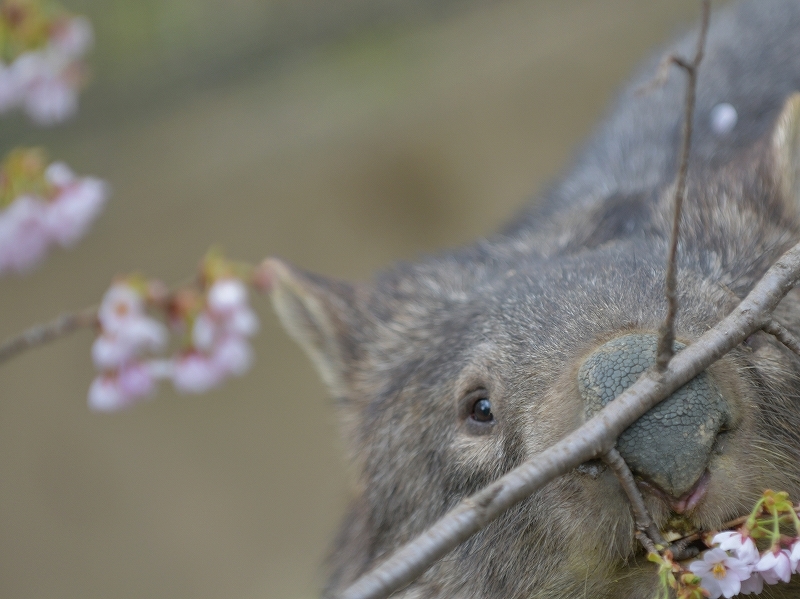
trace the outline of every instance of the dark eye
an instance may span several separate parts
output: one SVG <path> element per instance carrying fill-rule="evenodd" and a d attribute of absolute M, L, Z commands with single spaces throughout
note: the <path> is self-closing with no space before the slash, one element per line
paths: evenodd
<path fill-rule="evenodd" d="M 492 408 L 490 400 L 486 398 L 476 400 L 472 407 L 472 410 L 470 415 L 472 419 L 478 422 L 491 422 L 494 418 L 492 411 Z"/>

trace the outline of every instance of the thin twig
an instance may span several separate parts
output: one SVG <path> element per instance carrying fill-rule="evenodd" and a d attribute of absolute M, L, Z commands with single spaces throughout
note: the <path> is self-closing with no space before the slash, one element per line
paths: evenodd
<path fill-rule="evenodd" d="M 98 306 L 93 306 L 74 313 L 63 314 L 50 322 L 33 326 L 25 331 L 6 340 L 0 345 L 0 364 L 24 351 L 46 343 L 69 334 L 82 328 L 96 325 Z"/>
<path fill-rule="evenodd" d="M 631 471 L 624 459 L 616 448 L 612 448 L 602 456 L 602 461 L 609 466 L 618 479 L 630 502 L 637 530 L 645 535 L 650 542 L 649 544 L 643 544 L 647 550 L 651 551 L 651 546 L 656 547 L 661 546 L 663 550 L 668 546 L 668 542 L 663 538 L 658 528 L 651 517 L 644 503 L 644 499 L 638 487 Z M 641 537 L 637 536 L 641 542 Z"/>
<path fill-rule="evenodd" d="M 664 372 L 658 375 L 648 371 L 586 423 L 546 450 L 538 454 L 471 497 L 467 498 L 422 534 L 397 550 L 375 569 L 360 578 L 340 595 L 341 599 L 382 599 L 412 582 L 437 560 L 484 527 L 512 506 L 528 497 L 557 477 L 568 472 L 584 462 L 599 457 L 611 449 L 622 432 L 646 412 L 741 343 L 751 334 L 763 328 L 781 299 L 800 281 L 800 243 L 785 253 L 765 274 L 748 295 L 730 314 L 700 337 L 697 341 L 676 354 Z"/>
<path fill-rule="evenodd" d="M 800 341 L 786 328 L 774 319 L 770 319 L 763 328 L 765 332 L 773 336 L 786 347 L 796 354 L 800 356 Z"/>
<path fill-rule="evenodd" d="M 664 539 L 658 527 L 653 520 L 645 506 L 644 499 L 631 471 L 624 459 L 615 447 L 601 457 L 616 475 L 628 498 L 634 515 L 634 521 L 637 529 L 635 536 L 640 543 L 648 553 L 654 552 L 661 554 L 667 550 L 671 551 L 674 558 L 679 560 L 689 558 L 697 554 L 696 550 L 688 547 L 689 543 L 681 539 L 671 544 Z"/>
<path fill-rule="evenodd" d="M 698 69 L 703 57 L 710 16 L 710 0 L 703 0 L 702 19 L 694 59 L 690 62 L 673 55 L 670 61 L 684 70 L 688 78 L 686 90 L 684 110 L 683 140 L 680 155 L 680 162 L 675 184 L 674 213 L 669 249 L 665 284 L 667 304 L 667 314 L 661 327 L 656 358 L 656 370 L 663 373 L 674 354 L 674 342 L 675 336 L 674 323 L 678 308 L 677 289 L 677 252 L 682 205 L 685 197 L 686 184 L 693 127 L 693 118 L 696 96 L 696 89 Z"/>

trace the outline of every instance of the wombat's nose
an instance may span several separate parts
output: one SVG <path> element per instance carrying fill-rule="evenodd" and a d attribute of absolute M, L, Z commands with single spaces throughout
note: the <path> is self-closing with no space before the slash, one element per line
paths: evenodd
<path fill-rule="evenodd" d="M 729 420 L 729 407 L 712 378 L 704 371 L 644 415 L 625 431 L 618 440 L 617 448 L 631 469 L 675 498 L 686 494 L 704 473 L 718 432 Z M 637 380 L 642 372 L 654 364 L 658 339 L 655 335 L 631 334 L 607 342 L 590 355 L 578 372 L 579 389 L 584 400 L 587 418 L 593 415 Z M 686 347 L 676 341 L 675 350 Z"/>

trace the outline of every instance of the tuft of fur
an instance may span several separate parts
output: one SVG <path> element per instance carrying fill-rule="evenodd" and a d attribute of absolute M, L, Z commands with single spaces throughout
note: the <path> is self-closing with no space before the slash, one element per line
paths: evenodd
<path fill-rule="evenodd" d="M 564 178 L 498 235 L 418 263 L 395 265 L 364 285 L 327 280 L 275 261 L 275 306 L 286 327 L 310 355 L 338 402 L 356 476 L 352 501 L 331 556 L 327 595 L 336 594 L 401 544 L 419 534 L 460 501 L 573 430 L 585 417 L 576 374 L 583 360 L 604 342 L 630 332 L 656 332 L 664 315 L 663 284 L 682 111 L 683 76 L 674 73 L 663 87 L 637 94 L 666 51 L 689 56 L 697 33 L 691 32 L 642 67 Z M 679 313 L 676 324 L 677 339 L 690 343 L 729 312 L 781 253 L 800 239 L 800 96 L 793 96 L 800 88 L 800 3 L 795 0 L 751 0 L 714 15 L 698 83 L 695 130 L 679 251 Z M 404 599 L 482 597 L 499 599 L 576 597 L 648 599 L 656 593 L 654 569 L 633 540 L 633 518 L 620 485 L 610 472 L 597 465 L 576 469 L 512 509 L 454 551 L 397 596 Z M 657 523 L 712 529 L 748 511 L 766 487 L 800 495 L 800 359 L 760 332 L 709 369 L 729 405 L 733 424 L 719 435 L 707 467 L 708 489 L 698 506 L 679 516 L 659 493 L 646 493 L 646 502 Z M 776 311 L 777 320 L 800 336 L 800 292 L 791 292 Z M 714 132 L 710 122 L 711 108 L 725 101 L 738 111 L 737 125 L 727 135 Z M 490 399 L 494 421 L 481 424 L 469 415 L 477 394 Z M 800 597 L 800 584 L 769 588 L 771 596 Z"/>

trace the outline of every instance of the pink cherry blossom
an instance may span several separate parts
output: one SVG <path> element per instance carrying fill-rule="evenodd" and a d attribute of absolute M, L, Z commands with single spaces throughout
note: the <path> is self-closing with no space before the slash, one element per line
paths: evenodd
<path fill-rule="evenodd" d="M 94 341 L 92 348 L 92 356 L 97 369 L 108 370 L 120 368 L 149 351 L 159 351 L 165 347 L 168 336 L 166 328 L 158 321 L 146 315 L 144 311 L 144 300 L 134 288 L 125 283 L 116 283 L 106 292 L 98 312 L 98 318 L 103 333 Z"/>
<path fill-rule="evenodd" d="M 65 164 L 56 162 L 39 173 L 41 187 L 50 187 L 44 198 L 36 193 L 21 191 L 17 197 L 3 197 L 2 202 L 8 202 L 0 211 L 0 275 L 10 272 L 20 273 L 31 269 L 43 259 L 50 247 L 56 244 L 66 247 L 73 245 L 83 235 L 99 213 L 107 199 L 108 191 L 106 184 L 96 178 L 75 176 Z M 0 179 L 7 178 L 6 182 L 11 182 L 8 189 L 12 189 L 15 178 L 14 161 L 19 160 L 19 156 L 34 154 L 33 151 L 18 150 L 9 155 L 11 166 L 4 162 Z"/>
<path fill-rule="evenodd" d="M 11 272 L 21 273 L 31 269 L 45 256 L 50 240 L 46 223 L 46 203 L 32 196 L 17 197 L 9 206 L 0 211 L 0 274 Z"/>
<path fill-rule="evenodd" d="M 147 363 L 132 363 L 115 372 L 102 374 L 93 381 L 89 389 L 88 400 L 90 408 L 99 411 L 114 411 L 129 407 L 138 400 L 150 396 L 155 388 L 155 378 Z"/>
<path fill-rule="evenodd" d="M 249 337 L 255 334 L 259 328 L 259 322 L 255 313 L 248 306 L 244 306 L 234 311 L 233 311 L 225 321 L 224 326 L 227 333 L 240 336 Z"/>
<path fill-rule="evenodd" d="M 17 70 L 7 65 L 0 61 L 0 114 L 8 111 L 14 108 L 20 104 L 24 95 L 24 87 Z"/>
<path fill-rule="evenodd" d="M 709 594 L 710 599 L 715 599 L 721 596 L 729 598 L 739 593 L 742 581 L 747 579 L 750 575 L 751 569 L 740 560 L 730 556 L 723 550 L 719 548 L 714 548 L 705 552 L 703 559 L 692 562 L 689 566 L 690 571 L 701 578 L 701 585 Z"/>
<path fill-rule="evenodd" d="M 252 363 L 252 350 L 248 342 L 241 338 L 233 336 L 228 336 L 218 343 L 212 357 L 214 364 L 226 374 L 240 375 L 247 371 Z"/>
<path fill-rule="evenodd" d="M 95 339 L 92 345 L 91 352 L 92 358 L 95 365 L 101 371 L 112 370 L 120 367 L 134 358 L 136 354 L 132 350 L 131 345 L 121 342 L 117 336 L 106 334 L 102 334 Z"/>
<path fill-rule="evenodd" d="M 86 19 L 79 17 L 57 20 L 51 28 L 51 37 L 45 47 L 22 52 L 8 64 L 0 63 L 0 114 L 21 105 L 35 123 L 42 125 L 49 125 L 61 122 L 74 115 L 77 110 L 79 90 L 84 80 L 82 57 L 91 46 L 93 41 L 91 25 Z"/>
<path fill-rule="evenodd" d="M 764 580 L 759 572 L 753 571 L 748 578 L 741 581 L 740 595 L 755 594 L 757 595 L 762 593 L 764 584 Z"/>
<path fill-rule="evenodd" d="M 66 69 L 60 70 L 45 68 L 27 83 L 23 103 L 25 111 L 34 123 L 44 126 L 60 123 L 70 118 L 78 111 L 78 83 L 72 79 L 77 79 L 77 74 L 73 75 Z"/>
<path fill-rule="evenodd" d="M 45 172 L 46 179 L 57 188 L 58 193 L 49 205 L 46 217 L 48 230 L 54 241 L 65 247 L 71 246 L 81 238 L 103 208 L 109 194 L 107 186 L 103 181 L 90 177 L 77 178 L 64 163 L 57 162 L 50 165 Z"/>
<path fill-rule="evenodd" d="M 748 564 L 755 564 L 760 558 L 758 550 L 754 542 L 751 538 L 742 536 L 740 532 L 736 531 L 724 531 L 714 536 L 712 540 L 712 544 L 718 544 L 720 549 L 734 552 L 735 557 Z"/>
<path fill-rule="evenodd" d="M 52 36 L 50 40 L 50 45 L 64 56 L 72 59 L 76 59 L 81 57 L 92 47 L 94 40 L 93 30 L 90 21 L 84 17 L 77 16 L 72 18 L 62 19 L 56 23 L 52 29 Z"/>
<path fill-rule="evenodd" d="M 115 333 L 126 326 L 131 319 L 141 316 L 144 312 L 144 298 L 132 287 L 125 283 L 116 283 L 109 288 L 104 295 L 98 313 L 98 318 L 103 329 L 108 332 Z"/>
<path fill-rule="evenodd" d="M 221 315 L 229 314 L 233 312 L 247 307 L 247 289 L 243 282 L 237 279 L 228 278 L 215 281 L 207 292 L 207 302 L 208 306 L 211 311 Z"/>
<path fill-rule="evenodd" d="M 785 550 L 766 551 L 754 568 L 759 571 L 767 584 L 776 584 L 778 581 L 787 582 L 791 579 L 792 569 L 789 552 Z"/>
<path fill-rule="evenodd" d="M 217 385 L 226 377 L 243 374 L 252 364 L 252 350 L 246 339 L 257 331 L 259 325 L 257 317 L 248 305 L 248 289 L 239 279 L 228 278 L 219 280 L 212 284 L 206 295 L 206 307 L 193 320 L 191 332 L 192 350 L 176 362 L 173 377 L 177 388 L 183 391 L 200 392 Z"/>
<path fill-rule="evenodd" d="M 117 369 L 147 351 L 159 351 L 166 345 L 167 337 L 166 329 L 162 324 L 146 316 L 139 316 L 130 319 L 126 322 L 126 326 L 118 328 L 115 333 L 103 333 L 94 342 L 92 348 L 92 357 L 97 368 L 101 370 Z"/>
<path fill-rule="evenodd" d="M 203 351 L 208 351 L 213 348 L 215 341 L 218 336 L 218 329 L 217 325 L 212 318 L 207 312 L 201 312 L 195 319 L 192 328 L 192 342 L 194 347 Z"/>
<path fill-rule="evenodd" d="M 172 381 L 177 391 L 185 393 L 203 393 L 215 388 L 221 384 L 225 377 L 225 373 L 214 361 L 210 356 L 197 352 L 188 352 L 174 360 L 172 367 Z"/>

